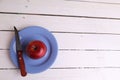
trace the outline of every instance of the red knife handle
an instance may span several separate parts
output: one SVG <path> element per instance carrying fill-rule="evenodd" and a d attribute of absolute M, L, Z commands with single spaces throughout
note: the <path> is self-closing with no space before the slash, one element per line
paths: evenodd
<path fill-rule="evenodd" d="M 18 59 L 20 70 L 22 76 L 26 76 L 27 74 L 25 67 L 25 65 L 24 60 L 22 55 L 22 51 L 18 51 L 17 54 L 18 52 Z"/>

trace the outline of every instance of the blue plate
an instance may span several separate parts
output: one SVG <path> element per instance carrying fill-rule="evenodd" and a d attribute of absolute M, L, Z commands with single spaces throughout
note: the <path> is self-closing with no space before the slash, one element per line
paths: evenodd
<path fill-rule="evenodd" d="M 29 73 L 38 73 L 44 71 L 50 67 L 54 62 L 57 56 L 58 48 L 57 42 L 54 36 L 47 30 L 39 26 L 29 26 L 29 27 L 22 29 L 24 30 L 19 31 L 20 38 L 23 49 L 23 56 L 25 63 L 26 71 Z M 25 51 L 27 44 L 31 41 L 33 40 L 39 40 L 43 42 L 46 46 L 47 47 L 47 51 L 45 55 L 46 56 L 41 57 L 43 58 L 37 59 L 31 59 L 26 53 L 26 49 Z M 17 55 L 16 51 L 15 36 L 11 42 L 10 47 L 10 56 L 13 63 L 18 67 Z"/>

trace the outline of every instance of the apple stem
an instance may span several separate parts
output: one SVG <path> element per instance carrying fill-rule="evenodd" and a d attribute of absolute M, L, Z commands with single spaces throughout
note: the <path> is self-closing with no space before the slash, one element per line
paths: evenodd
<path fill-rule="evenodd" d="M 31 47 L 35 50 L 37 50 L 37 46 L 33 46 Z"/>

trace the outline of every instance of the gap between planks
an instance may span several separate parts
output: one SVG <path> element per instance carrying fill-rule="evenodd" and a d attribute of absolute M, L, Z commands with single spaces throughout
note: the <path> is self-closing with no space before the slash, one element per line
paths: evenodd
<path fill-rule="evenodd" d="M 95 34 L 102 35 L 120 35 L 120 33 L 103 33 L 91 32 L 74 32 L 62 31 L 49 31 L 52 33 L 57 33 L 70 34 L 91 34 L 95 35 L 93 34 L 97 35 Z M 9 32 L 14 32 L 14 30 L 0 30 L 0 31 Z M 19 31 L 19 30 L 18 29 L 18 31 Z"/>
<path fill-rule="evenodd" d="M 113 49 L 57 49 L 60 51 L 120 51 L 118 48 L 118 50 L 116 49 L 117 50 Z M 5 50 L 9 51 L 11 49 L 0 49 L 0 51 L 5 51 Z"/>
<path fill-rule="evenodd" d="M 71 69 L 120 69 L 119 65 L 118 67 L 112 66 L 106 66 L 104 67 L 60 67 L 48 68 L 51 69 L 58 69 L 58 70 L 62 69 L 66 70 Z M 0 68 L 0 70 L 18 70 L 20 68 Z"/>
<path fill-rule="evenodd" d="M 80 18 L 86 18 L 99 19 L 107 19 L 116 20 L 120 20 L 120 18 L 108 17 L 103 17 L 89 16 L 85 16 L 71 15 L 65 15 L 51 14 L 46 14 L 32 13 L 25 13 L 11 12 L 0 12 L 0 14 L 10 14 L 23 15 L 34 15 L 47 16 L 52 16 L 63 17 L 67 17 Z"/>

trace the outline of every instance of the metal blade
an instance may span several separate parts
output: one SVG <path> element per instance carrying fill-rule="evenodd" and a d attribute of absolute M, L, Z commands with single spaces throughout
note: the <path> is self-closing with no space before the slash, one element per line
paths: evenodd
<path fill-rule="evenodd" d="M 18 31 L 14 25 L 15 36 L 16 42 L 16 49 L 17 51 L 21 51 L 22 49 L 22 47 L 20 41 L 19 35 Z"/>

